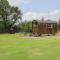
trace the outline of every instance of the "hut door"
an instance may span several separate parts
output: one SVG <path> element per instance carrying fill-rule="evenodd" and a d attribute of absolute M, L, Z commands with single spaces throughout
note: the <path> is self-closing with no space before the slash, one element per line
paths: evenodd
<path fill-rule="evenodd" d="M 41 34 L 45 34 L 46 28 L 45 24 L 44 23 L 40 23 L 40 26 L 39 31 Z"/>

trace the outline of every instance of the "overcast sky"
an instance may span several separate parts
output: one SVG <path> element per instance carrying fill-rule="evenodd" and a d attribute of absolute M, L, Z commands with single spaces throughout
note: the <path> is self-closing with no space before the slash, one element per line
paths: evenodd
<path fill-rule="evenodd" d="M 10 4 L 10 5 L 15 6 L 17 6 L 22 10 L 23 14 L 23 19 L 26 20 L 39 19 L 41 19 L 43 17 L 46 19 L 59 19 L 60 17 L 60 0 L 8 0 Z"/>

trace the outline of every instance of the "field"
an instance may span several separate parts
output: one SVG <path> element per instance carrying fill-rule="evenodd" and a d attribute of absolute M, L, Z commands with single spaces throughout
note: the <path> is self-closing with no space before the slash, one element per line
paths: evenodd
<path fill-rule="evenodd" d="M 55 36 L 49 36 L 35 37 L 20 37 L 20 34 L 11 34 L 13 35 L 9 34 L 0 34 L 0 60 L 60 60 L 60 34 L 58 34 Z"/>

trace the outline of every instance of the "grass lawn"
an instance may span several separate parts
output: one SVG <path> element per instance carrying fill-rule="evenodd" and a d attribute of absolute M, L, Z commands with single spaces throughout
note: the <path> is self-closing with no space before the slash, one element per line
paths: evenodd
<path fill-rule="evenodd" d="M 9 34 L 0 34 L 0 60 L 60 60 L 60 34 L 58 34 L 55 36 L 50 36 L 36 37 L 30 37 L 32 38 L 28 37 L 20 37 L 20 34 L 11 34 L 13 35 Z"/>

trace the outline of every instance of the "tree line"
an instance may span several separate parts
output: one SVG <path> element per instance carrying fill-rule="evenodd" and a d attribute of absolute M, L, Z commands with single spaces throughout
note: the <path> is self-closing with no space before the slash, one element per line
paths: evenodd
<path fill-rule="evenodd" d="M 15 29 L 15 32 L 27 32 L 25 33 L 33 31 L 32 30 L 32 28 L 31 21 L 27 22 L 27 21 L 21 23 L 17 25 L 14 24 L 19 20 L 22 20 L 22 13 L 20 9 L 16 6 L 17 7 L 13 6 L 10 6 L 8 0 L 0 0 L 0 33 L 10 33 L 10 29 L 13 28 Z"/>
<path fill-rule="evenodd" d="M 18 21 L 16 20 L 21 20 L 22 19 L 22 15 L 21 10 L 20 11 L 18 7 L 10 6 L 8 1 L 6 0 L 0 0 L 0 32 L 7 32 L 11 29 L 10 28 L 14 26 L 14 24 Z"/>
<path fill-rule="evenodd" d="M 15 30 L 15 32 L 27 32 L 25 33 L 30 32 L 28 33 L 32 32 L 32 22 L 31 21 L 27 22 L 28 21 L 21 22 L 19 23 L 21 24 L 15 25 L 15 24 L 19 19 L 21 21 L 22 19 L 22 11 L 16 6 L 17 7 L 9 5 L 9 2 L 6 0 L 0 0 L 0 33 L 8 33 L 9 32 L 10 34 L 10 29 L 13 30 L 10 28 L 14 28 Z M 57 26 L 58 24 L 58 28 L 60 31 L 60 19 L 58 23 Z"/>

